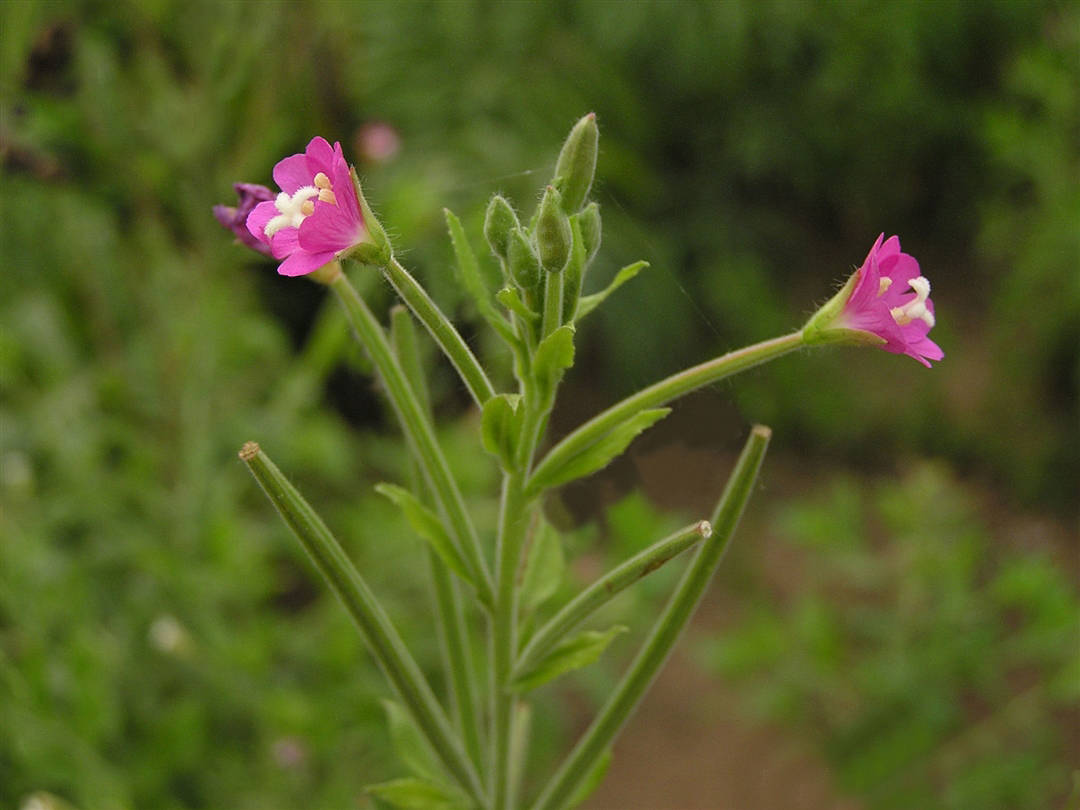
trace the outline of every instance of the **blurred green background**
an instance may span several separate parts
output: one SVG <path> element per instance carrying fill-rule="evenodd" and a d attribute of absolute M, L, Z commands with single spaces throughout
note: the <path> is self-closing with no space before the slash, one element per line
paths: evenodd
<path fill-rule="evenodd" d="M 390 3 L 8 2 L 0 6 L 0 132 L 3 280 L 0 319 L 0 805 L 185 808 L 364 807 L 363 785 L 394 774 L 378 698 L 386 694 L 350 625 L 233 455 L 244 439 L 258 438 L 328 519 L 428 665 L 435 664 L 419 545 L 370 485 L 405 478 L 403 451 L 340 319 L 316 285 L 276 277 L 272 265 L 235 245 L 209 214 L 213 203 L 231 202 L 233 180 L 269 183 L 272 164 L 319 134 L 343 143 L 402 255 L 498 370 L 509 360 L 477 325 L 452 273 L 441 208 L 452 207 L 476 237 L 487 196 L 500 189 L 525 210 L 550 174 L 559 142 L 577 116 L 594 109 L 602 129 L 598 184 L 606 234 L 591 285 L 638 258 L 653 265 L 587 323 L 553 430 L 563 432 L 616 398 L 695 361 L 796 327 L 861 260 L 879 232 L 897 233 L 933 283 L 944 362 L 930 372 L 906 358 L 844 348 L 788 358 L 690 398 L 624 459 L 551 506 L 573 534 L 580 577 L 639 548 L 678 518 L 704 514 L 752 420 L 776 431 L 761 493 L 678 664 L 700 688 L 679 694 L 700 711 L 702 750 L 725 751 L 725 727 L 767 729 L 770 753 L 795 740 L 827 788 L 773 797 L 755 763 L 671 781 L 651 797 L 673 751 L 659 728 L 636 723 L 593 807 L 831 807 L 1035 810 L 1065 805 L 1080 763 L 1080 631 L 1076 497 L 1080 482 L 1080 8 L 1076 2 L 417 2 Z M 484 527 L 492 522 L 495 469 L 474 451 L 478 429 L 465 394 L 442 363 L 432 365 L 445 442 Z M 610 667 L 551 692 L 534 757 L 541 773 L 634 648 L 634 636 L 616 646 Z M 654 611 L 673 570 L 615 606 L 639 628 Z M 371 125 L 387 124 L 400 140 L 395 155 L 380 155 Z M 392 301 L 381 281 L 357 277 L 381 313 Z"/>

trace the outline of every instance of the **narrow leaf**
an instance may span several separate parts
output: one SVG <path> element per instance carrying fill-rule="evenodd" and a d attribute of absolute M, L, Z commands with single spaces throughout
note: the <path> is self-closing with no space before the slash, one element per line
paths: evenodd
<path fill-rule="evenodd" d="M 454 545 L 440 519 L 410 492 L 402 487 L 387 483 L 376 484 L 375 490 L 392 501 L 400 507 L 410 525 L 432 548 L 450 569 L 463 580 L 475 588 L 476 585 L 459 551 Z"/>
<path fill-rule="evenodd" d="M 649 263 L 645 261 L 639 261 L 620 269 L 608 287 L 597 293 L 581 297 L 578 303 L 576 319 L 580 320 L 624 284 L 632 279 L 642 270 L 648 267 Z"/>
<path fill-rule="evenodd" d="M 556 329 L 538 345 L 533 364 L 533 371 L 540 401 L 550 405 L 556 388 L 566 370 L 572 366 L 574 361 L 574 328 L 570 325 L 563 325 Z"/>
<path fill-rule="evenodd" d="M 443 209 L 463 284 L 475 302 L 482 317 L 504 338 L 514 335 L 512 327 L 491 302 L 491 295 L 482 277 L 478 262 L 470 246 L 460 221 L 449 209 Z"/>
<path fill-rule="evenodd" d="M 586 801 L 589 797 L 599 786 L 606 776 L 612 761 L 612 752 L 608 750 L 598 758 L 593 767 L 585 777 L 565 807 L 571 810 Z"/>
<path fill-rule="evenodd" d="M 520 593 L 520 598 L 523 609 L 528 612 L 536 609 L 555 593 L 561 583 L 565 570 L 565 561 L 559 532 L 545 520 L 540 518 L 527 555 Z"/>
<path fill-rule="evenodd" d="M 403 707 L 391 700 L 384 700 L 383 705 L 386 712 L 393 747 L 399 758 L 406 767 L 418 777 L 439 781 L 445 779 L 445 774 L 438 764 L 429 746 Z"/>
<path fill-rule="evenodd" d="M 645 430 L 670 413 L 671 408 L 660 408 L 641 411 L 613 429 L 599 440 L 557 466 L 546 469 L 529 481 L 526 490 L 528 494 L 532 495 L 589 475 L 601 469 L 626 450 L 632 440 Z"/>
<path fill-rule="evenodd" d="M 498 458 L 504 469 L 509 470 L 513 468 L 517 445 L 519 440 L 524 409 L 519 407 L 520 399 L 519 395 L 502 394 L 488 400 L 483 406 L 482 413 L 481 429 L 483 445 L 487 451 Z"/>
<path fill-rule="evenodd" d="M 404 778 L 369 786 L 365 790 L 384 804 L 399 810 L 468 810 L 469 805 L 463 796 L 447 786 L 427 780 L 415 778 Z"/>
<path fill-rule="evenodd" d="M 513 681 L 511 688 L 519 692 L 529 691 L 569 671 L 583 667 L 593 663 L 597 660 L 615 636 L 627 630 L 626 626 L 615 626 L 604 632 L 594 631 L 586 631 L 559 644 L 534 669 Z"/>

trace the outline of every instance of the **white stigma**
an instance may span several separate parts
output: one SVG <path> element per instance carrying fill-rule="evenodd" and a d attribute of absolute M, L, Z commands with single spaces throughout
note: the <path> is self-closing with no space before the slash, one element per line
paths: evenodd
<path fill-rule="evenodd" d="M 892 308 L 890 312 L 895 321 L 901 326 L 905 326 L 915 320 L 922 320 L 929 327 L 933 327 L 935 323 L 935 318 L 926 305 L 930 292 L 930 283 L 925 277 L 919 276 L 911 279 L 908 283 L 911 290 L 915 292 L 916 298 L 902 306 Z"/>
<path fill-rule="evenodd" d="M 311 198 L 319 195 L 320 189 L 314 186 L 303 186 L 290 196 L 287 192 L 280 192 L 274 202 L 279 214 L 271 219 L 266 225 L 264 231 L 267 238 L 271 238 L 278 230 L 289 227 L 298 228 L 304 219 L 314 211 L 314 205 Z"/>

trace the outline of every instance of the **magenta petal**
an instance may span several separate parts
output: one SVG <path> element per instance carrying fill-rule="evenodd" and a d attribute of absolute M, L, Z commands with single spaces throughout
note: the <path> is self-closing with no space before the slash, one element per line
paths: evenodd
<path fill-rule="evenodd" d="M 309 172 L 307 158 L 302 154 L 297 154 L 283 159 L 276 164 L 273 170 L 274 181 L 281 189 L 291 195 L 295 193 L 301 187 L 312 184 L 313 174 Z"/>
<path fill-rule="evenodd" d="M 299 276 L 308 274 L 334 260 L 335 252 L 308 253 L 299 249 L 282 262 L 278 269 L 279 274 L 287 276 Z"/>
<path fill-rule="evenodd" d="M 300 250 L 298 238 L 298 228 L 283 228 L 275 232 L 270 242 L 271 252 L 272 256 L 277 259 L 283 259 L 296 251 Z"/>
<path fill-rule="evenodd" d="M 338 252 L 363 241 L 365 234 L 361 221 L 350 216 L 338 206 L 330 203 L 316 202 L 314 213 L 305 219 L 300 228 L 300 246 L 306 251 L 331 251 Z"/>
<path fill-rule="evenodd" d="M 310 183 L 315 174 L 321 172 L 326 174 L 328 178 L 332 177 L 335 151 L 323 137 L 315 136 L 307 145 L 304 156 L 309 173 L 307 182 Z"/>
<path fill-rule="evenodd" d="M 259 203 L 247 218 L 246 225 L 251 235 L 260 241 L 266 244 L 270 244 L 270 240 L 266 237 L 265 232 L 266 226 L 272 218 L 279 213 L 273 201 Z"/>

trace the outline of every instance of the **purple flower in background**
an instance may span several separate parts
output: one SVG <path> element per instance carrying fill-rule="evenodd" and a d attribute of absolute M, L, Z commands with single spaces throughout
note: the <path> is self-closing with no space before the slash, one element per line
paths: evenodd
<path fill-rule="evenodd" d="M 246 225 L 248 217 L 259 203 L 273 200 L 275 195 L 270 189 L 262 185 L 247 183 L 234 183 L 234 188 L 238 196 L 238 206 L 217 205 L 213 207 L 214 216 L 222 226 L 232 231 L 242 244 L 267 256 L 271 255 L 269 246 L 251 234 Z"/>

